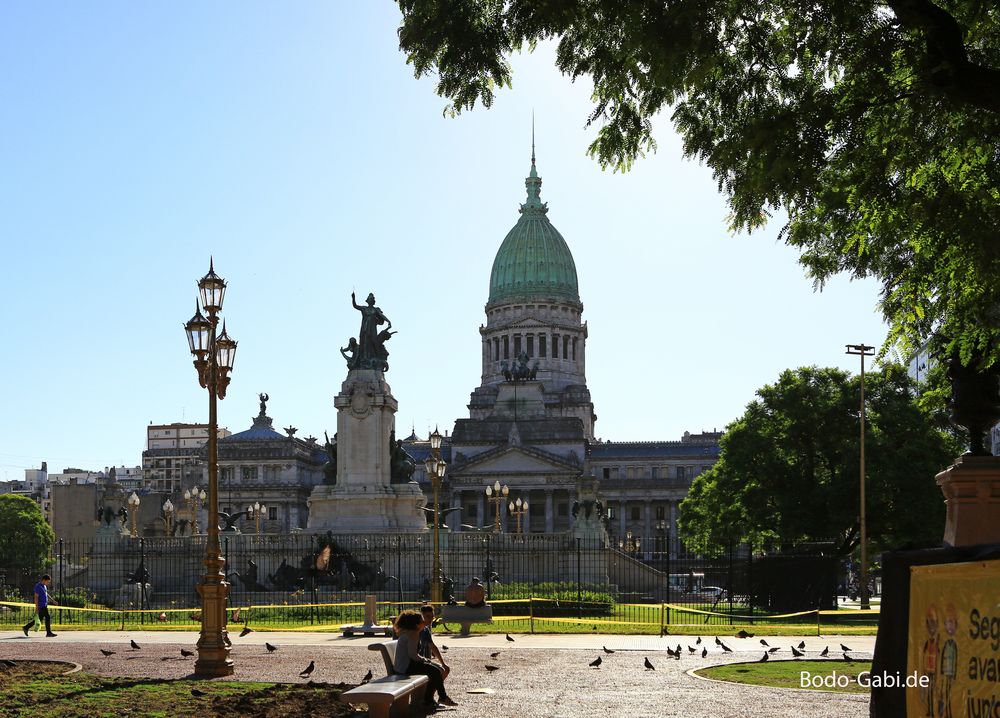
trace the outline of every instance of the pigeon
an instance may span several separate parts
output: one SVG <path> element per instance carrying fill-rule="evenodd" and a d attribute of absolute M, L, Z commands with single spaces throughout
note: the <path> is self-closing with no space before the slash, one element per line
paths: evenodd
<path fill-rule="evenodd" d="M 589 666 L 597 668 L 599 668 L 602 662 L 602 657 L 598 656 L 595 660 L 589 663 Z"/>
<path fill-rule="evenodd" d="M 732 649 L 723 643 L 719 642 L 721 643 L 719 644 L 721 648 L 724 652 L 732 652 Z"/>
<path fill-rule="evenodd" d="M 204 691 L 200 691 L 202 690 L 196 688 L 192 688 L 190 692 L 192 696 L 199 697 L 201 697 L 207 695 Z"/>
<path fill-rule="evenodd" d="M 507 642 L 515 642 L 515 639 L 510 636 L 509 634 L 505 634 Z"/>
<path fill-rule="evenodd" d="M 682 647 L 680 643 L 679 642 L 675 650 L 675 654 L 679 657 L 681 652 Z"/>
<path fill-rule="evenodd" d="M 848 652 L 852 651 L 853 650 L 847 647 L 843 644 L 840 644 L 841 651 Z"/>
<path fill-rule="evenodd" d="M 735 637 L 740 638 L 751 638 L 755 635 L 744 630 L 739 630 L 735 635 Z"/>
<path fill-rule="evenodd" d="M 769 660 L 769 653 L 765 651 L 762 657 L 758 662 L 765 662 Z"/>
<path fill-rule="evenodd" d="M 714 640 L 715 640 L 715 644 L 719 646 L 722 646 L 722 643 L 720 639 L 719 639 L 717 635 Z"/>
<path fill-rule="evenodd" d="M 100 649 L 100 651 L 104 656 L 105 657 L 111 657 L 109 656 L 115 655 L 115 651 L 106 650 L 104 649 Z"/>
<path fill-rule="evenodd" d="M 609 655 L 615 653 L 615 650 L 611 649 L 609 649 L 605 646 L 601 646 L 604 653 Z"/>
<path fill-rule="evenodd" d="M 496 652 L 490 654 L 490 657 L 494 659 L 498 658 L 501 652 L 500 651 L 496 651 Z"/>
<path fill-rule="evenodd" d="M 687 651 L 688 649 L 689 653 L 693 653 L 697 650 L 693 647 L 689 646 L 687 646 Z"/>
<path fill-rule="evenodd" d="M 485 667 L 487 671 L 492 672 L 498 670 L 499 670 L 499 666 L 495 666 L 487 664 Z"/>
<path fill-rule="evenodd" d="M 781 650 L 780 647 L 773 647 L 768 649 L 768 654 L 773 654 Z"/>
<path fill-rule="evenodd" d="M 847 654 L 845 651 L 843 654 L 843 659 L 847 662 L 852 663 L 853 661 Z"/>
<path fill-rule="evenodd" d="M 797 658 L 805 655 L 803 651 L 798 650 L 795 646 L 794 646 L 791 647 L 792 655 Z"/>
<path fill-rule="evenodd" d="M 702 654 L 701 653 L 702 658 L 708 657 L 707 656 L 708 652 L 707 649 L 708 648 L 703 647 Z"/>
<path fill-rule="evenodd" d="M 443 644 L 442 643 L 441 649 L 442 651 L 446 651 L 449 650 L 449 647 Z"/>
<path fill-rule="evenodd" d="M 161 612 L 161 614 L 159 614 L 158 619 L 161 622 L 165 622 L 168 620 L 165 612 Z"/>
<path fill-rule="evenodd" d="M 194 654 L 194 652 L 187 650 L 182 648 L 180 651 L 182 657 L 192 657 Z"/>
<path fill-rule="evenodd" d="M 800 650 L 804 650 L 806 646 L 804 640 L 799 643 L 797 648 Z"/>
<path fill-rule="evenodd" d="M 646 656 L 644 659 L 644 665 L 647 670 L 655 670 L 654 666 Z"/>
<path fill-rule="evenodd" d="M 372 678 L 373 677 L 373 673 L 371 669 L 369 669 L 365 676 L 363 678 L 361 682 L 361 684 L 365 684 L 369 682 Z"/>
<path fill-rule="evenodd" d="M 823 650 L 820 654 L 821 657 L 825 657 L 828 656 L 829 650 L 828 646 L 823 649 Z"/>
<path fill-rule="evenodd" d="M 760 644 L 765 647 L 769 647 L 769 644 L 764 639 L 760 639 Z"/>
<path fill-rule="evenodd" d="M 669 634 L 669 631 L 665 626 L 660 628 L 660 637 L 664 637 L 664 636 Z"/>
<path fill-rule="evenodd" d="M 673 649 L 672 649 L 668 647 L 667 650 L 668 655 L 672 657 L 675 657 L 675 653 L 674 653 Z"/>
<path fill-rule="evenodd" d="M 311 675 L 315 668 L 315 661 L 310 661 L 309 665 L 299 673 L 299 677 L 307 677 Z"/>
<path fill-rule="evenodd" d="M 265 646 L 268 652 L 272 653 L 277 650 L 277 647 L 269 643 L 265 642 Z"/>
<path fill-rule="evenodd" d="M 132 649 L 135 650 L 140 650 L 141 648 L 134 640 L 130 640 L 130 644 Z"/>
<path fill-rule="evenodd" d="M 700 645 L 702 642 L 702 641 L 701 637 L 698 637 L 696 641 L 696 645 Z"/>
<path fill-rule="evenodd" d="M 254 631 L 252 629 L 247 626 L 243 628 L 239 635 L 240 637 L 244 637 L 250 633 Z"/>

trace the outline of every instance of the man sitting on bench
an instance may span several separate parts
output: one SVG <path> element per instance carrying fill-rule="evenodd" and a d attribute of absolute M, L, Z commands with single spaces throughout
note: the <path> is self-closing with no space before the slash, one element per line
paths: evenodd
<path fill-rule="evenodd" d="M 485 589 L 477 577 L 473 577 L 465 592 L 465 606 L 472 608 L 479 608 L 485 606 Z"/>
<path fill-rule="evenodd" d="M 438 695 L 440 702 L 446 705 L 458 705 L 446 693 L 443 682 L 444 672 L 442 668 L 419 654 L 420 631 L 424 624 L 424 620 L 420 612 L 409 609 L 401 612 L 395 623 L 395 628 L 398 635 L 398 642 L 395 656 L 394 669 L 396 673 L 406 675 L 426 674 L 430 680 L 425 699 L 425 707 L 430 710 L 436 709 L 438 704 L 433 701 L 434 693 Z"/>

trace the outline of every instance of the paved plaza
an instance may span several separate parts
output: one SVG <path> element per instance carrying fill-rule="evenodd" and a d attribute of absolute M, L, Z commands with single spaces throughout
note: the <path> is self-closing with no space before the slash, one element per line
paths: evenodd
<path fill-rule="evenodd" d="M 437 636 L 438 644 L 447 647 L 446 657 L 453 670 L 449 683 L 450 694 L 460 702 L 453 715 L 538 718 L 627 716 L 633 718 L 672 716 L 750 717 L 765 716 L 858 718 L 868 715 L 869 697 L 812 691 L 774 689 L 706 681 L 686 674 L 695 667 L 754 660 L 763 652 L 757 638 L 741 639 L 719 635 L 734 653 L 722 653 L 709 635 L 696 647 L 696 636 L 513 635 L 513 644 L 500 633 L 467 637 Z M 153 632 L 66 632 L 53 639 L 7 634 L 0 638 L 0 658 L 20 659 L 41 658 L 74 661 L 98 675 L 144 678 L 184 678 L 190 676 L 194 659 L 180 657 L 180 647 L 193 648 L 198 636 L 193 633 Z M 243 638 L 234 637 L 235 679 L 303 683 L 298 674 L 311 660 L 315 660 L 314 682 L 357 684 L 370 667 L 377 676 L 385 672 L 378 654 L 367 650 L 368 643 L 385 639 L 344 638 L 338 634 L 297 632 L 254 632 Z M 875 637 L 863 636 L 805 637 L 808 658 L 816 658 L 825 645 L 838 657 L 841 641 L 856 650 L 850 655 L 870 659 Z M 785 656 L 803 638 L 763 636 L 771 646 L 781 646 Z M 684 649 L 680 661 L 668 657 L 666 650 L 680 643 Z M 599 655 L 604 659 L 599 670 L 587 665 Z M 655 667 L 653 672 L 642 667 L 647 655 Z M 273 654 L 265 651 L 265 640 L 279 648 Z M 102 657 L 99 648 L 117 651 L 113 657 Z M 471 694 L 467 691 L 487 688 L 493 693 Z M 130 638 L 141 646 L 140 651 L 129 648 Z M 685 648 L 690 645 L 700 651 L 692 657 Z M 710 649 L 706 659 L 699 655 L 703 645 Z M 485 664 L 500 666 L 500 670 L 487 672 Z M 616 652 L 605 655 L 603 645 Z"/>

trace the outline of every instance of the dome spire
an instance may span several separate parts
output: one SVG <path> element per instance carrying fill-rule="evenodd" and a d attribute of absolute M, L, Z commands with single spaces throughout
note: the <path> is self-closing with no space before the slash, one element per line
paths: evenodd
<path fill-rule="evenodd" d="M 540 200 L 540 191 L 542 182 L 537 172 L 536 166 L 535 149 L 535 139 L 534 114 L 532 111 L 532 132 L 531 155 L 531 164 L 529 174 L 525 181 L 527 192 L 527 202 L 520 207 L 522 214 L 534 212 L 544 214 L 547 212 L 547 205 Z"/>

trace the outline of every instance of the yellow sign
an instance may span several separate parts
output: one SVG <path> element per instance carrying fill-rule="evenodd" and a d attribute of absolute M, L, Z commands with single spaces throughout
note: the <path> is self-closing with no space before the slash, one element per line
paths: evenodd
<path fill-rule="evenodd" d="M 1000 560 L 911 567 L 907 670 L 910 676 L 920 676 L 919 686 L 906 685 L 907 718 L 1000 718 Z"/>

